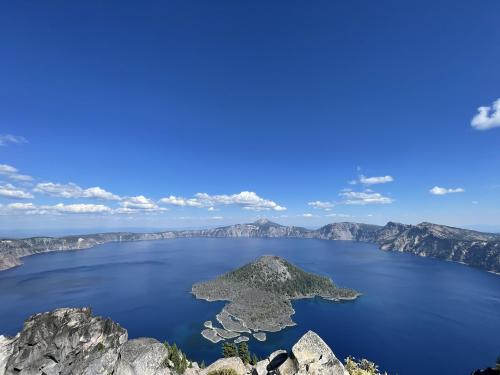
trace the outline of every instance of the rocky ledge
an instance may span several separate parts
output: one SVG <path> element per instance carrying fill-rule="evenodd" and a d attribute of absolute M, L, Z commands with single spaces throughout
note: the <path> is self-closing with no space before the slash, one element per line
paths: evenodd
<path fill-rule="evenodd" d="M 92 316 L 90 308 L 61 308 L 54 311 L 31 316 L 25 323 L 22 331 L 12 338 L 0 336 L 0 375 L 53 375 L 57 374 L 120 375 L 171 375 L 176 373 L 168 362 L 169 353 L 167 347 L 155 339 L 143 338 L 128 340 L 127 331 L 118 324 L 109 319 Z M 199 368 L 196 362 L 190 362 L 185 375 L 207 375 L 217 371 L 233 369 L 238 375 L 260 375 L 273 374 L 282 375 L 309 374 L 350 375 L 328 346 L 316 333 L 309 331 L 294 345 L 290 353 L 283 350 L 276 351 L 264 360 L 252 365 L 246 364 L 238 357 L 220 359 L 204 369 Z"/>

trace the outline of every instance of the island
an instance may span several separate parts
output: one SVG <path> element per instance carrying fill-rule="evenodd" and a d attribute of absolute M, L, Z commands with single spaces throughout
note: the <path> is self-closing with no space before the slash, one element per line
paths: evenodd
<path fill-rule="evenodd" d="M 320 297 L 331 301 L 354 300 L 361 294 L 353 289 L 337 287 L 330 278 L 306 272 L 278 256 L 266 255 L 233 271 L 224 274 L 208 281 L 196 283 L 192 286 L 192 292 L 196 298 L 211 301 L 229 301 L 217 316 L 217 321 L 221 324 L 222 328 L 204 324 L 203 336 L 213 342 L 234 338 L 241 342 L 240 333 L 252 333 L 257 340 L 262 341 L 266 339 L 265 332 L 276 332 L 290 326 L 295 325 L 291 317 L 295 312 L 290 301 L 298 299 Z"/>

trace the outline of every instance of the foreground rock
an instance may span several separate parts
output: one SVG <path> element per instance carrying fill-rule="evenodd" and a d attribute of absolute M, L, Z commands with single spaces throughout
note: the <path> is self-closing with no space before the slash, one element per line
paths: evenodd
<path fill-rule="evenodd" d="M 198 298 L 210 301 L 225 300 L 229 302 L 217 316 L 217 319 L 227 330 L 213 328 L 222 339 L 232 338 L 227 332 L 234 332 L 237 336 L 240 332 L 263 331 L 274 332 L 295 324 L 291 318 L 294 311 L 290 301 L 296 299 L 319 297 L 330 300 L 351 300 L 357 298 L 360 294 L 355 290 L 337 287 L 329 278 L 305 272 L 282 258 L 275 256 L 262 256 L 253 262 L 206 282 L 197 283 L 192 286 L 192 293 Z M 265 339 L 265 335 L 258 335 L 258 339 Z M 208 336 L 204 329 L 204 337 Z M 213 337 L 208 338 L 213 342 Z"/>
<path fill-rule="evenodd" d="M 500 235 L 480 232 L 423 222 L 417 225 L 408 225 L 390 222 L 383 226 L 346 222 L 328 224 L 316 230 L 310 230 L 300 227 L 284 226 L 265 219 L 261 219 L 253 223 L 240 224 L 204 230 L 171 231 L 152 233 L 110 233 L 60 237 L 37 237 L 22 239 L 0 239 L 0 270 L 20 266 L 22 257 L 45 252 L 84 249 L 109 242 L 152 240 L 193 237 L 231 237 L 266 238 L 316 238 L 328 240 L 348 240 L 368 242 L 378 244 L 382 250 L 400 251 L 454 261 L 488 270 L 500 274 Z"/>
<path fill-rule="evenodd" d="M 311 331 L 309 331 L 293 346 L 292 351 L 298 374 L 336 374 L 349 375 L 340 361 L 335 356 L 332 351 L 322 339 L 318 335 Z"/>
<path fill-rule="evenodd" d="M 0 375 L 53 375 L 57 374 L 72 375 L 171 375 L 175 372 L 168 364 L 168 348 L 153 338 L 143 338 L 127 340 L 127 331 L 112 320 L 92 316 L 90 308 L 63 308 L 46 313 L 33 315 L 25 323 L 22 331 L 13 338 L 0 336 Z M 348 375 L 344 367 L 323 340 L 315 332 L 309 331 L 293 346 L 291 354 L 281 350 L 275 351 L 267 358 L 253 366 L 243 363 L 239 357 L 219 359 L 204 369 L 200 369 L 194 361 L 186 371 L 184 375 L 207 375 L 213 371 L 232 369 L 239 375 L 266 375 L 270 373 L 281 375 L 309 374 L 314 375 Z"/>
<path fill-rule="evenodd" d="M 151 375 L 165 375 L 170 374 L 170 370 L 161 364 L 168 354 L 167 349 L 155 339 L 139 339 L 127 341 L 127 331 L 119 325 L 111 320 L 92 316 L 90 308 L 63 308 L 47 313 L 33 315 L 25 323 L 22 331 L 16 337 L 9 339 L 0 337 L 0 374 L 42 375 L 61 374 L 109 374 L 132 375 L 138 374 Z"/>

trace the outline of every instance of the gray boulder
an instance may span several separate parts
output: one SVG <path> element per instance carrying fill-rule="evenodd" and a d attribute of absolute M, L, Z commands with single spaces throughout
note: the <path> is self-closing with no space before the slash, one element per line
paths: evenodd
<path fill-rule="evenodd" d="M 307 374 L 316 375 L 349 375 L 349 374 L 342 364 L 335 356 L 332 351 L 328 346 L 317 334 L 312 331 L 308 331 L 292 348 L 292 353 L 297 370 L 296 374 L 301 375 Z"/>
<path fill-rule="evenodd" d="M 252 375 L 266 375 L 268 371 L 268 369 L 267 368 L 270 362 L 269 358 L 264 360 L 260 361 L 255 364 L 252 370 Z"/>
<path fill-rule="evenodd" d="M 163 361 L 168 357 L 168 351 L 166 347 L 157 340 L 152 338 L 140 338 L 128 341 L 122 345 L 119 357 L 114 374 L 119 375 L 170 375 L 171 371 L 167 367 Z"/>
<path fill-rule="evenodd" d="M 238 375 L 243 375 L 247 374 L 248 370 L 241 359 L 238 357 L 232 357 L 230 358 L 223 358 L 218 360 L 207 367 L 200 372 L 201 375 L 206 375 L 212 371 L 215 371 L 225 369 L 234 369 Z"/>

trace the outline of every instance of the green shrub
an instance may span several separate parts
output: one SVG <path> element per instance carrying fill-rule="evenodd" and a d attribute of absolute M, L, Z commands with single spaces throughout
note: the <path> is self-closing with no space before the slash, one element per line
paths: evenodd
<path fill-rule="evenodd" d="M 236 371 L 232 368 L 222 368 L 220 369 L 211 371 L 206 375 L 238 375 Z"/>
<path fill-rule="evenodd" d="M 183 374 L 188 367 L 188 360 L 186 355 L 179 349 L 175 343 L 172 345 L 165 341 L 164 345 L 168 351 L 168 355 L 162 362 L 163 367 L 169 367 L 169 361 L 172 361 L 174 371 L 179 374 Z"/>
<path fill-rule="evenodd" d="M 382 375 L 379 371 L 379 367 L 374 363 L 366 359 L 357 360 L 353 357 L 349 356 L 345 361 L 345 367 L 347 371 L 348 371 L 350 375 Z M 385 371 L 383 374 L 386 375 L 388 374 Z"/>

